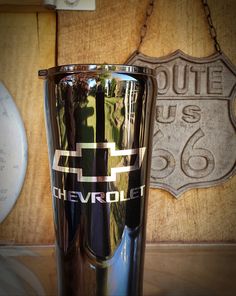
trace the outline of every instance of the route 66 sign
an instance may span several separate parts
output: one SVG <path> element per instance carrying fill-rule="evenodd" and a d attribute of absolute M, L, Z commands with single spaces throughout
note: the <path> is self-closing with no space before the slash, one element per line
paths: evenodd
<path fill-rule="evenodd" d="M 208 187 L 222 182 L 234 175 L 236 168 L 236 124 L 234 112 L 236 91 L 236 69 L 224 54 L 217 54 L 204 58 L 192 58 L 179 50 L 168 56 L 160 58 L 148 57 L 142 54 L 135 55 L 127 62 L 131 64 L 145 66 L 156 69 L 158 85 L 158 96 L 156 108 L 153 143 L 153 149 L 151 179 L 150 187 L 166 189 L 176 197 L 191 188 Z"/>

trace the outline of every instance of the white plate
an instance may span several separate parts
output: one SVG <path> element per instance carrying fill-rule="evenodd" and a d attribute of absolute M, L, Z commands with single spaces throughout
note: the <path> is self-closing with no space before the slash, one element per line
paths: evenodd
<path fill-rule="evenodd" d="M 27 143 L 25 129 L 20 114 L 10 94 L 0 81 L 0 223 L 4 220 L 14 205 L 19 195 L 24 181 L 27 164 Z"/>

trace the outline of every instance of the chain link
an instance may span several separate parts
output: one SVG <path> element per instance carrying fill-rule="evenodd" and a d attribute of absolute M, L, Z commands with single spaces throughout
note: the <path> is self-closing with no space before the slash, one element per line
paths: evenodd
<path fill-rule="evenodd" d="M 148 20 L 152 14 L 154 6 L 154 4 L 155 0 L 149 0 L 146 10 L 145 18 L 142 26 L 140 30 L 140 38 L 138 46 L 136 52 L 139 53 L 141 45 L 142 45 L 144 39 L 145 39 L 147 31 L 147 24 Z"/>
<path fill-rule="evenodd" d="M 209 30 L 211 37 L 214 42 L 214 44 L 215 50 L 221 54 L 222 52 L 220 45 L 218 41 L 216 29 L 213 24 L 212 18 L 211 15 L 210 6 L 209 8 L 208 1 L 206 0 L 202 0 L 202 2 L 204 9 L 208 24 L 209 28 Z"/>
<path fill-rule="evenodd" d="M 137 48 L 133 53 L 127 60 L 128 61 L 134 56 L 140 53 L 140 49 L 146 36 L 148 27 L 148 21 L 153 12 L 155 0 L 148 0 L 148 4 L 146 9 L 145 18 L 140 30 L 139 41 Z M 201 0 L 203 5 L 209 28 L 209 31 L 212 39 L 214 43 L 215 50 L 221 54 L 222 52 L 221 47 L 218 41 L 216 29 L 214 25 L 212 20 L 210 8 L 207 0 Z"/>

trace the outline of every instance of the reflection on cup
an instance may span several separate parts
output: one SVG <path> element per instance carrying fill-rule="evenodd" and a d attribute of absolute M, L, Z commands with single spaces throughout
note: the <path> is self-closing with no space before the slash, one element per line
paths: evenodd
<path fill-rule="evenodd" d="M 144 253 L 146 216 L 149 179 L 153 114 L 156 95 L 156 83 L 152 70 L 140 67 L 120 65 L 70 65 L 57 67 L 38 73 L 45 79 L 45 109 L 50 162 L 58 265 L 59 295 L 141 295 Z"/>

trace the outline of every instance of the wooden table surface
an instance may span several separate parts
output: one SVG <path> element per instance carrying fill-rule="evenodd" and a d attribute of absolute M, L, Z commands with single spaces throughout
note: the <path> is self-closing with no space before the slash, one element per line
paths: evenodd
<path fill-rule="evenodd" d="M 171 245 L 161 244 L 159 245 L 148 245 L 146 249 L 145 271 L 144 278 L 144 295 L 167 296 L 216 296 L 221 295 L 223 296 L 236 295 L 236 245 Z M 12 295 L 16 296 L 37 295 L 43 296 L 44 295 L 51 296 L 56 295 L 56 274 L 54 246 L 26 246 L 2 246 L 0 249 L 0 296 Z"/>

